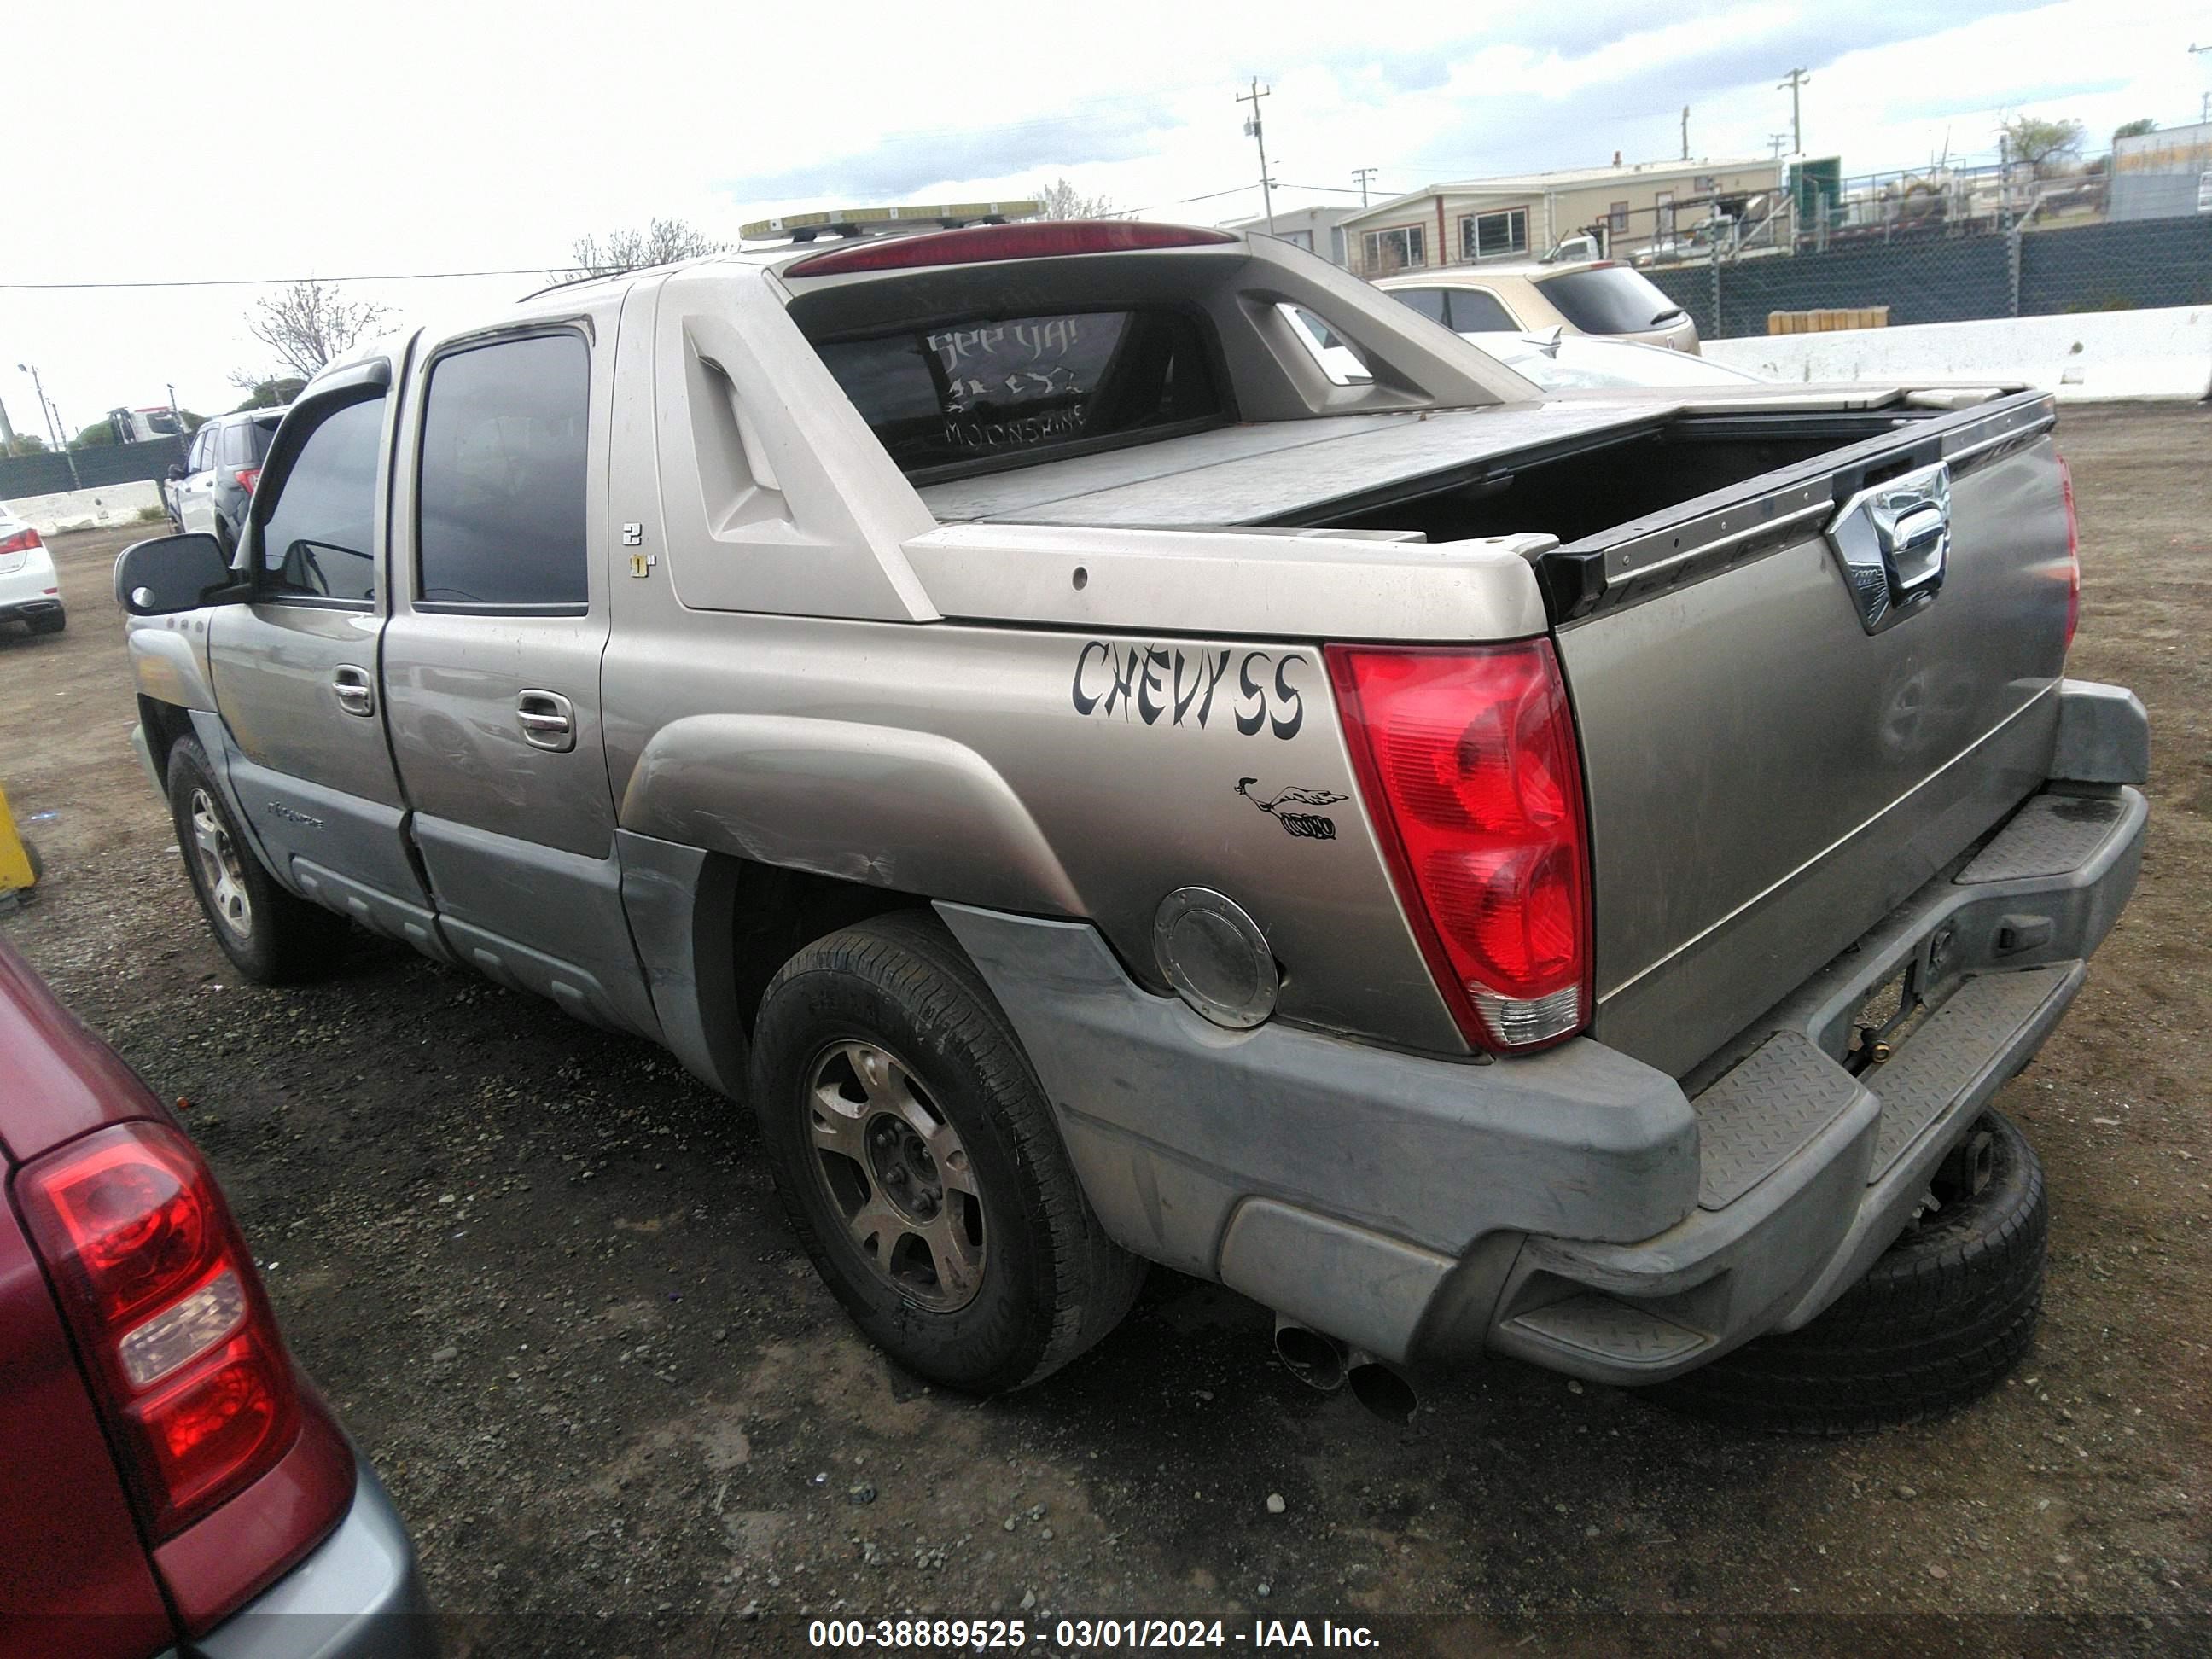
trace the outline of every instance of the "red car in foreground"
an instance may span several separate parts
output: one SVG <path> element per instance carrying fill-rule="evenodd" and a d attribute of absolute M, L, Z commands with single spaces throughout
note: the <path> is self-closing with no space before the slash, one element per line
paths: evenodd
<path fill-rule="evenodd" d="M 208 1166 L 165 1108 L 119 1058 L 69 1014 L 15 950 L 0 939 L 0 1164 L 8 1188 L 0 1231 L 0 1659 L 334 1659 L 357 1655 L 403 1659 L 435 1652 L 412 1546 L 381 1485 L 289 1356 L 251 1254 Z"/>

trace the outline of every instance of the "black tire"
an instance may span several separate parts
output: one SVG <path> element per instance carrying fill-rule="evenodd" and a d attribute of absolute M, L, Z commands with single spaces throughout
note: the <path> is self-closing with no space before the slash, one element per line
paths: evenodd
<path fill-rule="evenodd" d="M 793 1225 L 828 1285 L 866 1336 L 908 1369 L 935 1382 L 981 1395 L 1013 1389 L 1040 1381 L 1101 1340 L 1126 1314 L 1141 1283 L 1146 1264 L 1108 1239 L 1085 1200 L 1057 1133 L 1043 1091 L 1005 1013 L 955 941 L 927 913 L 902 912 L 876 918 L 816 940 L 786 963 L 768 988 L 755 1024 L 750 1065 L 751 1095 L 776 1182 Z M 867 1249 L 855 1236 L 842 1203 L 880 1206 L 889 1201 L 884 1177 L 820 1151 L 813 1086 L 848 1042 L 887 1057 L 953 1133 L 959 1170 L 972 1172 L 973 1194 L 940 1192 L 940 1207 L 980 1206 L 980 1229 L 964 1208 L 981 1262 L 969 1288 L 924 1268 L 927 1283 L 895 1283 L 890 1274 L 897 1251 L 921 1244 L 923 1261 L 935 1261 L 919 1233 Z M 875 1107 L 850 1094 L 853 1122 L 894 1133 Z M 961 1306 L 929 1304 L 966 1293 Z M 861 1197 L 840 1200 L 857 1179 Z"/>
<path fill-rule="evenodd" d="M 67 623 L 66 611 L 58 609 L 53 611 L 28 619 L 28 626 L 33 634 L 46 635 L 58 634 L 65 629 Z"/>
<path fill-rule="evenodd" d="M 170 750 L 167 775 L 173 823 L 191 883 L 215 939 L 243 977 L 259 984 L 282 984 L 307 979 L 328 968 L 349 932 L 346 920 L 285 890 L 270 877 L 240 831 L 214 780 L 205 753 L 195 738 L 185 737 Z M 222 837 L 213 848 L 204 849 L 196 818 L 203 809 L 210 813 Z M 226 887 L 209 870 L 210 857 L 228 874 Z M 243 894 L 243 919 L 233 913 L 236 896 Z"/>
<path fill-rule="evenodd" d="M 1705 1367 L 1645 1391 L 1651 1398 L 1687 1414 L 1757 1431 L 1811 1436 L 1856 1434 L 1937 1417 L 1981 1395 L 1997 1384 L 2028 1352 L 2042 1301 L 2049 1211 L 2042 1168 L 2031 1146 L 2011 1121 L 1990 1111 L 1975 1126 L 1992 1134 L 1990 1179 L 1979 1194 L 1954 1198 L 1901 1237 L 1859 1282 L 1802 1329 L 1753 1341 Z"/>

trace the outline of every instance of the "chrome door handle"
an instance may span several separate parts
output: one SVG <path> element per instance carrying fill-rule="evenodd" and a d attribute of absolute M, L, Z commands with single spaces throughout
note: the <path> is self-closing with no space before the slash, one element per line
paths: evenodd
<path fill-rule="evenodd" d="M 371 717 L 375 713 L 375 697 L 373 681 L 368 671 L 356 665 L 341 665 L 333 672 L 331 684 L 338 704 L 344 712 L 360 717 Z"/>
<path fill-rule="evenodd" d="M 576 739 L 573 704 L 567 696 L 541 690 L 525 690 L 518 695 L 518 720 L 526 741 L 534 746 L 554 752 L 573 750 Z"/>

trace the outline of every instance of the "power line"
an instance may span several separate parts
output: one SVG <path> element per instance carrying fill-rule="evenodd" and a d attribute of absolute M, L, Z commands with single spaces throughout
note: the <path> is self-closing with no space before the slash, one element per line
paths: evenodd
<path fill-rule="evenodd" d="M 0 282 L 0 290 L 39 291 L 184 289 L 257 286 L 285 286 L 305 283 L 332 283 L 457 279 L 516 276 L 544 276 L 548 267 L 541 265 L 525 268 L 468 270 L 250 278 L 186 279 L 43 283 Z"/>

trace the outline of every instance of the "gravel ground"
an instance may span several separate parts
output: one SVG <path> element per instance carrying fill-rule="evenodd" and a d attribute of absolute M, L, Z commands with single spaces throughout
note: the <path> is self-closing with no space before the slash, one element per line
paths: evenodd
<path fill-rule="evenodd" d="M 1942 1423 L 1832 1445 L 1760 1439 L 1680 1420 L 1627 1395 L 1504 1364 L 1429 1389 L 1411 1426 L 1390 1426 L 1273 1367 L 1267 1315 L 1242 1298 L 1158 1271 L 1124 1328 L 1073 1370 L 1021 1396 L 982 1404 L 933 1391 L 893 1369 L 853 1333 L 787 1234 L 743 1110 L 705 1091 L 657 1050 L 363 937 L 324 982 L 286 991 L 237 985 L 191 904 L 168 823 L 126 748 L 134 708 L 106 567 L 125 535 L 86 532 L 57 544 L 72 627 L 52 640 L 0 629 L 0 777 L 49 866 L 38 901 L 0 923 L 66 999 L 184 1113 L 242 1214 L 293 1344 L 386 1478 L 411 1525 L 457 1653 L 690 1654 L 801 1647 L 805 1617 L 1220 1617 L 1233 1650 L 1257 1619 L 1384 1622 L 1391 1651 L 2171 1651 L 2209 1643 L 2206 1301 L 2212 1162 L 2200 1041 L 2212 1013 L 2203 921 L 2212 894 L 2212 410 L 2069 410 L 2060 429 L 2080 489 L 2086 594 L 2073 672 L 2135 686 L 2155 723 L 2153 836 L 2139 893 L 2043 1059 L 1999 1097 L 2042 1151 L 2054 1203 L 2048 1312 L 2030 1362 L 1990 1399 Z"/>

